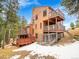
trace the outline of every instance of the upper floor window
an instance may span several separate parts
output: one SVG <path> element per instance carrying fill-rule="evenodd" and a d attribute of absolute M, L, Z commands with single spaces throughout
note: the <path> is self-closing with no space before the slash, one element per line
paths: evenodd
<path fill-rule="evenodd" d="M 44 10 L 43 12 L 43 16 L 46 16 L 47 14 L 47 10 Z"/>
<path fill-rule="evenodd" d="M 36 21 L 38 19 L 38 15 L 36 15 L 35 17 Z"/>

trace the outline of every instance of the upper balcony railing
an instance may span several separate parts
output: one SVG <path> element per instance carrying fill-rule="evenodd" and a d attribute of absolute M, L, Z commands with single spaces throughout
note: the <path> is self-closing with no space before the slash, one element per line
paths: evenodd
<path fill-rule="evenodd" d="M 59 30 L 59 31 L 64 31 L 65 30 L 65 27 L 63 25 L 49 25 L 49 27 L 48 26 L 44 26 L 44 28 L 43 27 L 44 31 L 58 31 Z M 49 28 L 49 29 L 48 29 Z"/>
<path fill-rule="evenodd" d="M 52 11 L 48 13 L 48 17 L 50 18 L 54 18 L 54 17 L 58 16 L 63 19 L 64 19 L 64 15 L 60 12 Z"/>
<path fill-rule="evenodd" d="M 62 13 L 58 13 L 57 11 L 57 15 L 61 18 L 64 19 L 64 15 Z"/>

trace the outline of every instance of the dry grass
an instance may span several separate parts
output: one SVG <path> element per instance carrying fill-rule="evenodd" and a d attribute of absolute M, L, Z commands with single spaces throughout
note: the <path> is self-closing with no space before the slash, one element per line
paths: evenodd
<path fill-rule="evenodd" d="M 73 35 L 79 35 L 79 28 L 75 28 L 74 30 L 69 30 L 69 32 Z"/>
<path fill-rule="evenodd" d="M 64 36 L 64 38 L 63 38 L 57 43 L 62 45 L 67 44 L 73 42 L 73 38 L 72 40 L 71 36 L 69 36 L 65 31 Z"/>
<path fill-rule="evenodd" d="M 64 32 L 64 38 L 63 38 L 57 43 L 62 45 L 66 44 L 69 44 L 74 42 L 75 41 L 72 39 L 75 39 L 71 37 L 68 33 Z M 68 32 L 73 36 L 75 35 L 79 35 L 79 28 L 75 28 L 74 30 L 70 29 Z"/>
<path fill-rule="evenodd" d="M 0 49 L 0 59 L 8 59 L 11 58 L 9 57 L 13 55 L 12 50 L 13 49 L 7 48 L 3 49 Z"/>
<path fill-rule="evenodd" d="M 29 55 L 30 52 L 28 51 L 29 52 L 25 51 L 12 52 L 12 50 L 17 49 L 13 47 L 10 48 L 0 49 L 0 59 L 10 59 L 12 56 L 17 55 L 21 55 L 19 59 L 24 59 L 25 56 Z"/>

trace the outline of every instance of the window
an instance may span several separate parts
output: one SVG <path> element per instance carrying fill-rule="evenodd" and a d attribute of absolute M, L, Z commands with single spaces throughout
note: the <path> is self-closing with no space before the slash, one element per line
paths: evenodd
<path fill-rule="evenodd" d="M 42 27 L 42 23 L 40 23 L 40 30 Z"/>
<path fill-rule="evenodd" d="M 36 21 L 38 19 L 38 15 L 36 15 L 35 17 Z"/>
<path fill-rule="evenodd" d="M 43 12 L 43 16 L 46 16 L 47 14 L 47 10 L 44 10 Z"/>

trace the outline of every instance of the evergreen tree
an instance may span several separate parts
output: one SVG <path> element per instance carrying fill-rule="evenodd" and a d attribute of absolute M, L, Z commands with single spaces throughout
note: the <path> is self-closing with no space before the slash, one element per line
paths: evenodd
<path fill-rule="evenodd" d="M 73 22 L 72 21 L 70 25 L 71 29 L 72 29 L 76 28 L 75 27 Z"/>
<path fill-rule="evenodd" d="M 79 0 L 62 0 L 62 4 L 61 5 L 66 7 L 67 11 L 68 9 L 69 14 L 74 14 L 78 15 L 79 18 Z"/>
<path fill-rule="evenodd" d="M 76 27 L 79 28 L 79 20 L 77 20 L 76 23 Z"/>
<path fill-rule="evenodd" d="M 13 26 L 18 23 L 19 20 L 18 19 L 17 13 L 18 9 L 18 0 L 1 0 L 3 1 L 0 0 L 0 13 L 2 13 L 3 9 L 6 13 L 6 15 L 7 17 L 5 21 L 3 21 L 4 23 L 3 24 L 4 26 L 1 25 L 3 30 L 1 31 L 5 34 L 1 34 L 3 37 L 2 41 L 3 39 L 3 49 L 4 47 L 4 42 L 7 42 L 8 44 L 8 42 L 10 38 L 10 37 L 14 37 L 14 35 L 11 35 L 12 33 L 17 34 L 15 33 L 14 33 L 16 29 L 15 28 L 16 26 Z M 1 4 L 5 2 L 6 4 Z M 3 6 L 5 5 L 5 7 Z M 17 28 L 18 28 L 19 27 L 17 27 Z M 6 39 L 5 40 L 5 38 L 6 38 Z"/>

